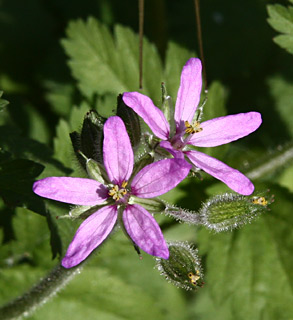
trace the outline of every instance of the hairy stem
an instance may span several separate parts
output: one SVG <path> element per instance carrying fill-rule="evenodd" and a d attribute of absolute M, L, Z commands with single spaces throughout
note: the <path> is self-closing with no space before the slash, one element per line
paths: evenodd
<path fill-rule="evenodd" d="M 61 265 L 58 265 L 44 278 L 37 284 L 28 291 L 21 296 L 1 307 L 0 308 L 0 319 L 5 320 L 20 319 L 29 315 L 33 313 L 36 309 L 44 304 L 61 289 L 77 274 L 80 273 L 81 267 L 79 266 L 74 268 L 68 269 L 63 268 Z"/>
<path fill-rule="evenodd" d="M 247 173 L 246 174 L 247 177 L 252 180 L 260 178 L 282 167 L 288 163 L 289 162 L 293 160 L 293 147 L 290 147 L 290 148 L 286 150 L 282 153 L 274 157 L 273 157 L 267 162 L 254 169 Z"/>

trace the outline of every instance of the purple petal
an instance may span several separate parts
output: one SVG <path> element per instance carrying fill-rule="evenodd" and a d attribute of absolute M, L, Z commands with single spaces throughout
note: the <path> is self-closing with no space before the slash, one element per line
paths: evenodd
<path fill-rule="evenodd" d="M 180 159 L 184 159 L 184 153 L 182 151 L 174 149 L 172 145 L 169 141 L 161 141 L 160 143 L 160 147 L 164 148 L 166 150 L 174 156 L 174 158 Z"/>
<path fill-rule="evenodd" d="M 147 210 L 142 207 L 138 205 L 130 205 L 126 207 L 123 213 L 123 222 L 126 230 L 129 235 L 136 245 L 137 245 L 148 254 L 166 259 L 170 258 L 169 257 L 169 251 L 159 226 L 154 218 L 150 214 Z"/>
<path fill-rule="evenodd" d="M 200 152 L 194 151 L 187 151 L 185 153 L 193 164 L 204 171 L 225 183 L 229 187 L 236 192 L 243 195 L 249 195 L 253 193 L 254 187 L 251 181 L 239 171 L 228 166 L 222 162 L 214 158 Z"/>
<path fill-rule="evenodd" d="M 190 58 L 182 69 L 180 85 L 177 95 L 177 99 L 175 109 L 175 116 L 174 116 L 177 128 L 184 127 L 184 121 L 188 121 L 191 123 L 195 112 L 197 107 L 200 100 L 201 89 L 202 85 L 202 79 L 201 72 L 202 68 L 201 61 L 196 58 Z"/>
<path fill-rule="evenodd" d="M 104 164 L 109 177 L 110 181 L 114 183 L 120 184 L 124 181 L 128 180 L 132 172 L 134 159 L 133 152 L 131 145 L 130 140 L 123 122 L 119 117 L 115 116 L 108 118 L 104 126 L 104 139 L 103 148 Z"/>
<path fill-rule="evenodd" d="M 112 230 L 114 226 L 117 219 L 117 210 L 116 206 L 106 206 L 96 212 L 89 217 L 81 224 L 68 248 L 65 256 L 62 261 L 62 266 L 66 268 L 70 268 L 77 265 L 90 255 L 90 253 L 102 243 Z"/>
<path fill-rule="evenodd" d="M 256 130 L 260 125 L 262 123 L 261 114 L 257 112 L 250 112 L 246 113 L 243 113 L 221 117 L 206 121 L 201 123 L 202 131 L 194 134 L 189 138 L 188 144 L 200 147 L 212 147 L 222 145 L 239 139 L 243 137 L 248 135 Z"/>
<path fill-rule="evenodd" d="M 170 130 L 169 124 L 166 119 L 162 111 L 153 104 L 152 100 L 148 97 L 144 95 L 137 92 L 125 92 L 123 95 L 123 100 L 125 104 L 131 108 L 141 117 L 142 117 L 145 122 L 150 128 L 157 137 L 164 140 L 167 140 L 169 136 Z"/>
<path fill-rule="evenodd" d="M 151 164 L 145 167 L 141 170 L 138 173 L 134 178 L 131 186 L 133 194 L 139 197 L 144 198 L 151 198 L 156 197 L 165 193 L 172 189 L 184 179 L 188 174 L 192 166 L 186 161 L 182 159 L 165 159 Z"/>
<path fill-rule="evenodd" d="M 95 180 L 82 178 L 68 177 L 49 177 L 35 182 L 33 186 L 33 191 L 38 195 L 50 199 L 72 204 L 79 205 L 87 205 L 91 206 L 103 203 L 108 197 L 108 191 L 104 185 Z"/>

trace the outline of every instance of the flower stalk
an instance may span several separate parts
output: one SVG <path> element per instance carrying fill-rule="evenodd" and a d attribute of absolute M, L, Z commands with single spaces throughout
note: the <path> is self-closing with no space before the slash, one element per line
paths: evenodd
<path fill-rule="evenodd" d="M 42 279 L 28 291 L 21 296 L 15 299 L 0 307 L 0 320 L 12 320 L 21 319 L 30 315 L 45 303 L 58 292 L 81 271 L 82 267 L 80 264 L 79 267 L 68 269 L 63 268 L 61 265 L 58 265 L 49 272 L 47 276 Z"/>

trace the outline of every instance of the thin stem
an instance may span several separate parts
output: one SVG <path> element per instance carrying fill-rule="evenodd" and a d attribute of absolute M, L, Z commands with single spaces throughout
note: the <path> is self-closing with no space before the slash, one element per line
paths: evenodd
<path fill-rule="evenodd" d="M 195 7 L 195 11 L 197 30 L 197 35 L 199 48 L 201 61 L 202 63 L 203 70 L 204 86 L 204 90 L 206 94 L 207 92 L 207 81 L 206 68 L 205 64 L 203 48 L 202 33 L 200 15 L 200 7 L 199 0 L 194 0 Z"/>
<path fill-rule="evenodd" d="M 260 178 L 282 167 L 288 163 L 288 162 L 293 160 L 293 147 L 291 147 L 285 151 L 281 154 L 277 156 L 270 159 L 269 161 L 262 165 L 254 169 L 247 173 L 246 174 L 247 177 L 252 180 Z"/>
<path fill-rule="evenodd" d="M 143 31 L 144 21 L 144 0 L 139 0 L 139 89 L 142 89 L 143 87 L 143 45 L 143 35 L 144 29 Z"/>
<path fill-rule="evenodd" d="M 171 205 L 169 205 L 166 203 L 167 206 L 164 213 L 169 216 L 175 218 L 176 220 L 195 225 L 199 225 L 203 223 L 202 222 L 201 216 L 198 212 L 192 211 L 178 207 Z"/>
<path fill-rule="evenodd" d="M 80 273 L 81 267 L 80 265 L 77 267 L 69 269 L 65 269 L 60 265 L 58 265 L 44 278 L 37 284 L 28 291 L 21 296 L 1 307 L 0 308 L 0 320 L 6 320 L 21 319 L 22 317 L 26 317 L 34 312 L 37 308 L 41 306 L 45 303 L 54 295 L 68 283 L 76 274 Z"/>

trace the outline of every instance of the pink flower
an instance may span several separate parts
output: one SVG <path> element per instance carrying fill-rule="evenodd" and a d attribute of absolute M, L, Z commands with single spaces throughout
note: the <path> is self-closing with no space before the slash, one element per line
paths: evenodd
<path fill-rule="evenodd" d="M 135 244 L 150 255 L 168 259 L 169 251 L 158 224 L 149 212 L 139 204 L 129 204 L 128 202 L 132 195 L 141 198 L 153 198 L 165 193 L 173 188 L 186 177 L 191 167 L 185 160 L 177 159 L 166 159 L 151 164 L 140 170 L 132 180 L 129 186 L 127 182 L 132 175 L 134 160 L 131 144 L 123 122 L 118 116 L 108 118 L 104 126 L 104 137 L 103 148 L 104 164 L 110 183 L 106 185 L 92 179 L 68 177 L 50 177 L 34 182 L 33 189 L 35 193 L 43 197 L 71 204 L 91 206 L 101 205 L 107 200 L 113 203 L 100 208 L 83 222 L 78 229 L 61 264 L 66 268 L 74 267 L 82 261 L 96 248 L 100 245 L 111 232 L 117 221 L 118 216 L 122 215 L 119 220 L 123 222 L 126 231 Z"/>
<path fill-rule="evenodd" d="M 194 166 L 203 170 L 209 174 L 220 180 L 233 190 L 244 195 L 249 195 L 253 192 L 254 187 L 250 180 L 237 170 L 230 167 L 216 159 L 198 151 L 192 150 L 188 150 L 188 145 L 192 145 L 198 147 L 213 147 L 225 144 L 239 139 L 255 131 L 260 125 L 262 121 L 260 113 L 256 112 L 241 113 L 217 118 L 200 123 L 193 120 L 195 112 L 199 103 L 202 83 L 201 74 L 201 63 L 199 59 L 195 58 L 190 58 L 182 69 L 180 86 L 178 91 L 174 117 L 176 129 L 176 133 L 170 133 L 170 126 L 163 113 L 160 109 L 155 106 L 150 98 L 137 92 L 127 92 L 123 94 L 123 101 L 139 115 L 146 123 L 157 137 L 161 139 L 160 146 L 169 151 L 174 157 L 184 159 L 185 155 Z"/>

